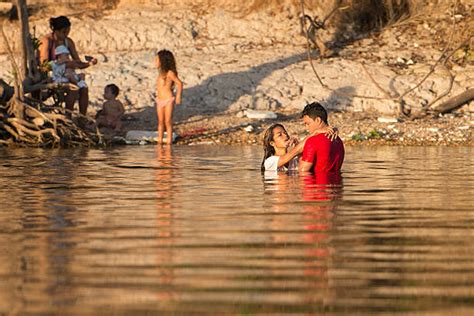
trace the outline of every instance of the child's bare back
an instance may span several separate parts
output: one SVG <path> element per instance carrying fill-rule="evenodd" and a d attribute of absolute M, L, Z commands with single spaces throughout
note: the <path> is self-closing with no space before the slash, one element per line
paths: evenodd
<path fill-rule="evenodd" d="M 106 118 L 114 121 L 120 118 L 124 112 L 124 108 L 122 103 L 118 100 L 111 100 L 104 102 L 103 108 L 104 110 L 104 114 Z"/>

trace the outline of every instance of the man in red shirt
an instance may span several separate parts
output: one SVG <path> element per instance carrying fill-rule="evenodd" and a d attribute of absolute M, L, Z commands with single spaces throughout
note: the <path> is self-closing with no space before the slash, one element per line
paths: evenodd
<path fill-rule="evenodd" d="M 310 134 L 305 143 L 299 169 L 304 172 L 311 171 L 317 174 L 320 173 L 339 173 L 343 164 L 344 156 L 344 146 L 341 139 L 338 137 L 332 141 L 320 132 L 318 135 L 316 131 L 328 127 L 327 113 L 323 106 L 317 102 L 313 102 L 313 103 L 306 105 L 302 113 L 303 120 Z"/>

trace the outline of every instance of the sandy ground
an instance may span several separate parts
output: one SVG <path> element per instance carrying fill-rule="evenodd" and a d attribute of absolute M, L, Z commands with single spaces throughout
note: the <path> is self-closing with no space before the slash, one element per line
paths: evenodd
<path fill-rule="evenodd" d="M 292 134 L 304 137 L 304 131 L 298 115 L 306 103 L 314 101 L 321 101 L 330 111 L 330 123 L 339 128 L 340 134 L 347 143 L 415 145 L 472 145 L 474 101 L 453 113 L 439 117 L 414 121 L 401 120 L 386 123 L 387 118 L 395 118 L 398 106 L 396 96 L 413 87 L 425 77 L 442 54 L 441 50 L 447 45 L 455 46 L 454 39 L 451 44 L 442 40 L 452 29 L 448 16 L 422 20 L 414 19 L 376 34 L 362 36 L 358 40 L 341 44 L 331 43 L 330 38 L 326 38 L 334 53 L 331 57 L 314 60 L 317 72 L 330 89 L 321 86 L 308 60 L 304 37 L 301 35 L 297 17 L 288 15 L 272 16 L 257 14 L 239 18 L 220 11 L 207 14 L 194 12 L 120 9 L 100 18 L 84 16 L 72 17 L 73 27 L 71 36 L 76 42 L 81 53 L 95 55 L 99 60 L 98 65 L 85 70 L 90 90 L 91 105 L 88 112 L 91 116 L 101 108 L 103 87 L 109 83 L 116 83 L 121 89 L 120 99 L 125 103 L 124 133 L 132 129 L 155 130 L 157 126 L 154 102 L 155 70 L 152 57 L 158 49 L 165 48 L 172 50 L 176 56 L 179 74 L 185 85 L 182 105 L 176 107 L 174 118 L 179 138 L 177 143 L 260 143 L 264 129 L 276 121 L 284 123 Z M 413 113 L 435 99 L 449 86 L 450 76 L 455 78 L 450 93 L 440 100 L 440 103 L 472 87 L 474 80 L 474 62 L 471 55 L 472 48 L 469 43 L 461 47 L 446 66 L 440 66 L 417 88 L 405 98 Z M 279 117 L 275 120 L 256 120 L 247 118 L 244 114 L 247 109 L 276 112 Z M 467 12 L 457 16 L 460 30 L 472 24 L 472 16 Z M 32 21 L 38 35 L 46 32 L 47 24 L 45 18 Z M 0 77 L 8 79 L 12 75 L 8 67 L 0 67 Z M 8 65 L 7 55 L 0 55 L 0 63 Z M 13 28 L 7 29 L 15 46 Z M 368 98 L 346 96 L 354 94 Z M 147 23 L 136 23 L 146 19 Z"/>

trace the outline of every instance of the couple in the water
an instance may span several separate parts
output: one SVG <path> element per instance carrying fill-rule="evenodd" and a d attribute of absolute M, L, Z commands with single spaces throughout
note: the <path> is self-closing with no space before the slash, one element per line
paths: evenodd
<path fill-rule="evenodd" d="M 305 106 L 302 112 L 302 119 L 310 135 L 300 142 L 295 138 L 291 138 L 282 124 L 275 124 L 269 127 L 265 133 L 264 140 L 264 156 L 261 167 L 262 171 L 277 171 L 298 170 L 302 172 L 313 172 L 317 174 L 340 173 L 344 157 L 344 146 L 342 140 L 338 137 L 337 133 L 328 123 L 327 112 L 321 104 L 315 102 Z"/>

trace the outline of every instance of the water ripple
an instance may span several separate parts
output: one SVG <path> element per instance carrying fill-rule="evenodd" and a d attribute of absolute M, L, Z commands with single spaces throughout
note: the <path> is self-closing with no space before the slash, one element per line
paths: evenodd
<path fill-rule="evenodd" d="M 474 312 L 474 165 L 472 148 L 416 147 L 348 147 L 342 183 L 323 186 L 317 178 L 283 174 L 266 177 L 259 173 L 260 147 L 204 146 L 176 147 L 170 150 L 147 146 L 105 149 L 46 150 L 42 149 L 0 149 L 0 314 L 270 314 L 317 314 L 340 315 L 354 314 L 469 315 Z"/>

